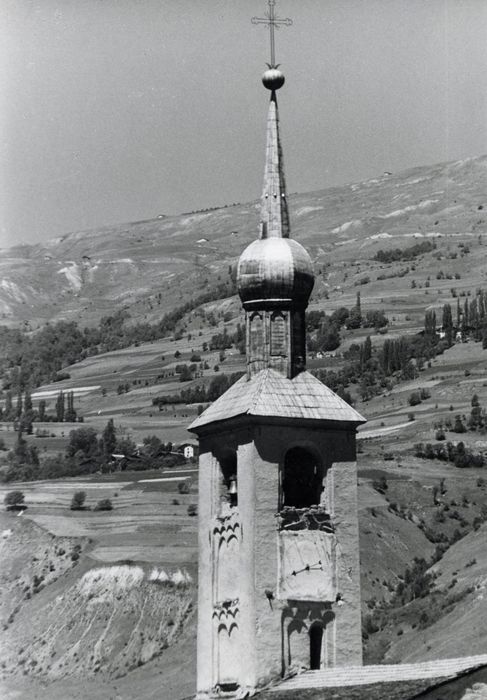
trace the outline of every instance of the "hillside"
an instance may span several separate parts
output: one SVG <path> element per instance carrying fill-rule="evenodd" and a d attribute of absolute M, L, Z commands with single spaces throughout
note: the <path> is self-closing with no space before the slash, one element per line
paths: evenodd
<path fill-rule="evenodd" d="M 196 519 L 189 518 L 186 507 L 196 500 L 196 482 L 190 495 L 177 495 L 175 470 L 170 476 L 150 473 L 99 475 L 22 484 L 29 507 L 22 519 L 5 515 L 3 549 L 9 567 L 2 571 L 5 658 L 3 670 L 6 698 L 41 698 L 47 683 L 53 700 L 84 697 L 69 681 L 81 677 L 92 698 L 141 696 L 175 700 L 191 693 L 194 676 L 194 615 L 190 611 L 194 587 L 178 591 L 150 580 L 154 567 L 172 572 L 181 567 L 196 575 Z M 237 297 L 215 298 L 198 307 L 199 295 L 227 281 L 241 249 L 257 235 L 258 206 L 254 203 L 67 235 L 44 246 L 25 246 L 2 251 L 0 293 L 1 323 L 34 330 L 48 320 L 66 319 L 93 326 L 122 307 L 130 313 L 127 323 L 158 322 L 164 314 L 194 300 L 168 336 L 83 357 L 33 393 L 34 411 L 42 398 L 52 419 L 59 391 L 73 392 L 76 411 L 99 435 L 111 417 L 119 437 L 130 436 L 138 445 L 149 433 L 176 443 L 193 439 L 185 429 L 206 399 L 179 400 L 181 391 L 209 387 L 216 378 L 244 371 L 245 360 L 235 343 L 223 350 L 213 341 L 215 334 L 233 333 L 242 317 Z M 484 540 L 487 516 L 486 467 L 457 467 L 453 462 L 416 455 L 415 444 L 456 445 L 461 441 L 474 453 L 487 456 L 486 426 L 468 426 L 474 393 L 482 416 L 487 406 L 486 356 L 481 337 L 470 331 L 414 367 L 413 377 L 396 370 L 376 384 L 377 394 L 362 391 L 360 375 L 353 376 L 346 389 L 368 423 L 360 429 L 358 458 L 361 576 L 365 658 L 369 664 L 481 653 L 487 642 L 482 607 L 486 577 Z M 454 163 L 418 168 L 360 183 L 290 198 L 293 235 L 309 249 L 315 264 L 316 283 L 310 308 L 331 313 L 339 307 L 353 308 L 359 290 L 363 311 L 381 310 L 389 320 L 387 327 L 341 327 L 337 352 L 310 353 L 308 366 L 312 371 L 340 372 L 351 360 L 347 353 L 370 336 L 375 362 L 386 341 L 412 336 L 425 328 L 425 312 L 435 309 L 439 327 L 443 304 L 472 303 L 487 286 L 487 201 L 487 160 L 485 156 Z M 69 432 L 79 423 L 34 421 L 32 435 L 24 435 L 28 446 L 37 446 L 41 461 L 65 450 Z M 113 513 L 69 512 L 70 498 L 75 488 L 87 489 L 89 508 L 99 496 L 110 497 L 116 504 Z M 0 437 L 10 449 L 17 440 L 10 421 L 0 422 Z M 179 678 L 180 644 L 189 650 L 183 679 Z M 186 382 L 178 365 L 192 363 L 196 367 Z M 409 601 L 411 577 L 421 592 Z M 142 619 L 145 637 L 130 634 Z M 456 415 L 464 425 L 465 433 L 455 432 Z M 7 464 L 7 451 L 0 448 L 0 467 Z M 170 620 L 181 620 L 177 636 Z M 408 253 L 413 245 L 435 243 Z M 407 582 L 404 600 L 396 593 Z M 74 547 L 80 556 L 70 559 Z"/>
<path fill-rule="evenodd" d="M 83 325 L 97 324 L 100 317 L 123 307 L 137 320 L 157 321 L 165 313 L 226 278 L 228 270 L 247 243 L 256 237 L 258 229 L 258 202 L 205 211 L 72 233 L 37 245 L 24 245 L 0 251 L 0 322 L 12 324 L 27 321 L 32 329 L 49 320 L 77 320 Z M 315 305 L 328 293 L 331 307 L 351 292 L 360 274 L 367 271 L 372 281 L 363 288 L 364 296 L 385 297 L 391 290 L 390 280 L 376 282 L 374 273 L 382 266 L 368 261 L 379 248 L 402 247 L 413 237 L 432 237 L 444 249 L 456 245 L 459 236 L 474 243 L 486 232 L 487 155 L 457 162 L 415 168 L 396 174 L 387 174 L 359 183 L 289 197 L 293 236 L 307 247 L 314 261 L 318 278 L 313 297 Z M 469 274 L 483 278 L 484 250 L 470 259 Z M 411 277 L 394 282 L 395 297 L 410 296 Z M 425 305 L 424 292 L 413 295 L 414 301 Z M 467 271 L 459 259 L 454 265 L 461 273 Z"/>
<path fill-rule="evenodd" d="M 128 700 L 135 696 L 173 700 L 191 695 L 194 686 L 195 628 L 196 523 L 187 514 L 187 504 L 196 498 L 194 494 L 178 495 L 173 471 L 170 477 L 146 481 L 136 474 L 113 475 L 84 481 L 69 480 L 20 484 L 29 507 L 21 517 L 14 513 L 0 513 L 1 595 L 2 657 L 0 668 L 0 694 L 2 698 L 41 698 L 47 696 L 60 700 L 108 697 L 116 690 L 118 697 Z M 87 510 L 71 511 L 69 505 L 73 492 L 80 488 L 87 493 Z M 95 512 L 90 510 L 100 496 L 113 498 L 114 508 L 111 512 Z M 186 675 L 180 678 L 182 648 L 185 656 Z"/>

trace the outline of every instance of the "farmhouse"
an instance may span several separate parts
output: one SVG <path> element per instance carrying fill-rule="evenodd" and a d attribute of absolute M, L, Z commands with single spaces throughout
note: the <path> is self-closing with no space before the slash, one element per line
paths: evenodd
<path fill-rule="evenodd" d="M 195 457 L 197 446 L 192 443 L 183 443 L 177 447 L 177 451 L 183 455 L 185 459 L 192 459 Z"/>

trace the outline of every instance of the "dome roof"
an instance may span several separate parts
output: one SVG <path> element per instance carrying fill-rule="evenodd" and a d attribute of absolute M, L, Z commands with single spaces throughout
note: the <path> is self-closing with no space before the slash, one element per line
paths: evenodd
<path fill-rule="evenodd" d="M 313 288 L 314 282 L 314 277 L 311 260 L 306 250 L 296 241 L 292 239 L 273 237 L 255 240 L 244 250 L 238 262 L 237 277 L 238 292 L 243 303 L 253 301 L 271 299 L 291 299 L 296 302 L 306 304 Z"/>

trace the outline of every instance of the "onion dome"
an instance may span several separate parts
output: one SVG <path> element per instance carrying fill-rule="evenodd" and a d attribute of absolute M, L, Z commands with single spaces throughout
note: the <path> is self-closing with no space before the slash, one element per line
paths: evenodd
<path fill-rule="evenodd" d="M 311 259 L 304 247 L 293 239 L 272 237 L 254 240 L 244 251 L 238 261 L 237 278 L 238 292 L 243 304 L 255 301 L 278 300 L 290 300 L 299 305 L 307 305 L 314 283 L 314 277 Z"/>
<path fill-rule="evenodd" d="M 272 91 L 268 114 L 264 179 L 260 210 L 260 238 L 251 243 L 244 251 L 239 260 L 237 271 L 237 287 L 243 305 L 250 305 L 254 302 L 272 300 L 302 307 L 307 305 L 314 283 L 314 277 L 311 259 L 305 248 L 296 241 L 289 238 L 290 229 L 282 151 L 279 135 L 279 120 L 275 90 L 281 85 L 285 77 L 273 66 L 264 74 L 263 83 Z"/>

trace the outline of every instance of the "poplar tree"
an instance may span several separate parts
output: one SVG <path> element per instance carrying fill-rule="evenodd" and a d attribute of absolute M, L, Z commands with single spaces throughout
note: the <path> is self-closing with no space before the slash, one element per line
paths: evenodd
<path fill-rule="evenodd" d="M 65 420 L 68 422 L 75 422 L 77 416 L 76 412 L 74 408 L 74 392 L 72 391 L 67 394 L 67 409 L 65 415 Z"/>
<path fill-rule="evenodd" d="M 60 391 L 57 398 L 55 407 L 56 413 L 56 418 L 57 422 L 64 422 L 65 406 L 65 399 L 64 392 Z"/>
<path fill-rule="evenodd" d="M 116 435 L 114 426 L 113 419 L 109 419 L 107 424 L 103 431 L 101 440 L 103 452 L 105 457 L 109 457 L 114 451 L 116 446 Z"/>
<path fill-rule="evenodd" d="M 46 419 L 46 402 L 43 398 L 39 403 L 38 408 L 38 413 L 39 421 L 44 422 Z"/>
<path fill-rule="evenodd" d="M 25 390 L 24 399 L 24 405 L 23 409 L 25 414 L 26 413 L 33 410 L 33 406 L 32 401 L 31 394 L 28 388 Z"/>
<path fill-rule="evenodd" d="M 13 417 L 13 411 L 12 394 L 9 390 L 6 395 L 5 406 L 4 412 L 6 421 L 7 420 L 11 420 Z"/>
<path fill-rule="evenodd" d="M 446 304 L 443 306 L 442 319 L 442 325 L 448 345 L 451 345 L 453 341 L 453 328 L 452 313 L 450 304 Z"/>
<path fill-rule="evenodd" d="M 15 416 L 16 418 L 20 418 L 22 414 L 23 409 L 22 394 L 20 388 L 17 397 L 17 402 L 15 412 Z"/>

